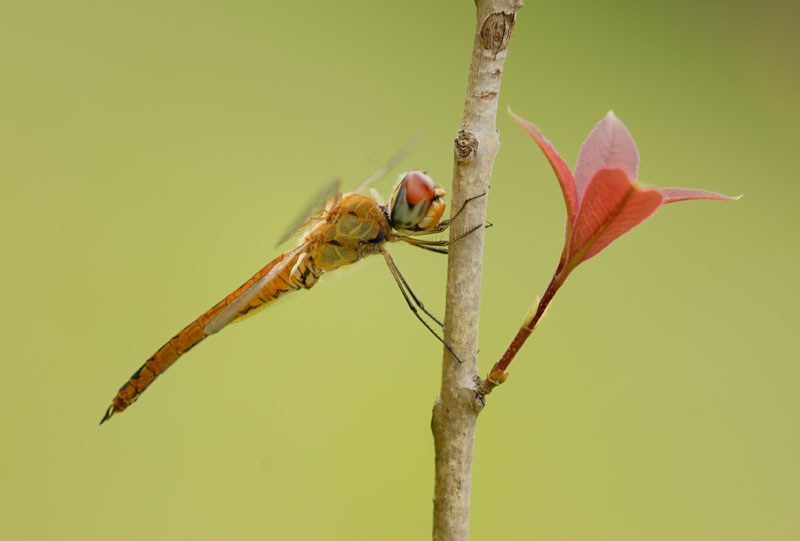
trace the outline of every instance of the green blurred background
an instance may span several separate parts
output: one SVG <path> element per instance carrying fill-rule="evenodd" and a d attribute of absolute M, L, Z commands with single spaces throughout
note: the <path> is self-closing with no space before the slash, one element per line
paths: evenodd
<path fill-rule="evenodd" d="M 161 378 L 133 408 L 100 428 L 96 425 L 119 385 L 165 340 L 276 256 L 275 239 L 319 186 L 336 174 L 352 189 L 415 133 L 426 137 L 405 166 L 424 168 L 449 189 L 453 139 L 460 120 L 474 25 L 473 2 L 453 2 L 11 2 L 0 3 L 0 139 L 3 391 L 0 395 L 0 538 L 9 539 L 424 539 L 430 536 L 433 459 L 429 414 L 439 383 L 441 349 L 409 313 L 380 257 L 365 261 L 207 341 Z M 475 453 L 471 529 L 472 539 L 621 540 L 800 540 L 800 465 L 797 277 L 800 273 L 797 163 L 800 80 L 797 6 L 787 2 L 529 2 L 519 13 L 499 100 L 538 125 L 571 165 L 588 130 L 611 108 L 630 127 L 641 153 L 640 179 L 653 185 L 699 187 L 745 196 L 739 203 L 695 202 L 669 206 L 574 274 L 480 419 Z M 503 351 L 535 296 L 548 282 L 560 250 L 565 212 L 555 177 L 533 142 L 502 113 L 497 121 L 503 145 L 492 178 L 483 287 L 480 366 L 483 374 Z M 442 313 L 446 258 L 397 245 L 394 258 L 428 306 Z"/>

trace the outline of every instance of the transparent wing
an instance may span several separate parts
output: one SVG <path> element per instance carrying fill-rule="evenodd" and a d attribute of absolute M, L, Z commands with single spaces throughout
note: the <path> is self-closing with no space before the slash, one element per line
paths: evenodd
<path fill-rule="evenodd" d="M 363 193 L 374 182 L 387 174 L 415 148 L 422 141 L 422 135 L 418 135 L 413 138 L 388 160 L 385 164 L 362 183 L 354 192 L 357 193 Z"/>
<path fill-rule="evenodd" d="M 339 194 L 340 180 L 337 178 L 331 181 L 312 198 L 297 217 L 290 225 L 278 241 L 276 246 L 282 244 L 291 238 L 305 227 L 318 218 L 326 203 L 330 199 L 336 198 Z"/>
<path fill-rule="evenodd" d="M 340 193 L 340 181 L 337 177 L 330 182 L 312 198 L 295 220 L 291 224 L 277 242 L 276 246 L 284 243 L 319 217 L 327 201 L 337 197 Z M 407 143 L 354 191 L 356 193 L 364 193 L 372 183 L 386 175 L 418 145 L 422 139 L 422 135 L 418 135 Z"/>

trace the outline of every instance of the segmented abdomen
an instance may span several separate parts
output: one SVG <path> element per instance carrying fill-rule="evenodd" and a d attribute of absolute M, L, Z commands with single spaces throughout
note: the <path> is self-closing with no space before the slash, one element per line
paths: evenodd
<path fill-rule="evenodd" d="M 314 284 L 298 283 L 292 275 L 293 270 L 303 273 L 303 269 L 296 269 L 298 260 L 303 252 L 287 252 L 272 261 L 241 286 L 203 314 L 178 333 L 153 354 L 129 379 L 119 390 L 101 421 L 101 424 L 110 418 L 113 414 L 124 410 L 135 401 L 149 386 L 152 382 L 181 356 L 208 336 L 221 329 L 208 330 L 209 324 L 229 306 L 280 263 L 284 267 L 271 279 L 246 303 L 236 309 L 236 313 L 231 320 L 236 321 L 248 316 L 276 300 L 285 293 L 299 289 L 303 287 L 307 288 Z M 290 260 L 284 261 L 287 256 Z"/>

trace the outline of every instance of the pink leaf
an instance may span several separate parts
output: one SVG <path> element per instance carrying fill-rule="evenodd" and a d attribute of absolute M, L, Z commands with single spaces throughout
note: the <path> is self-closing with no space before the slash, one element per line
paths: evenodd
<path fill-rule="evenodd" d="M 530 122 L 514 114 L 509 107 L 508 111 L 514 120 L 531 136 L 541 149 L 550 163 L 557 177 L 561 187 L 567 209 L 568 218 L 567 223 L 567 234 L 569 234 L 570 225 L 574 222 L 578 207 L 578 197 L 573 176 L 569 168 L 547 139 L 544 138 L 540 130 Z"/>
<path fill-rule="evenodd" d="M 574 175 L 579 201 L 583 196 L 589 183 L 597 171 L 603 168 L 619 168 L 625 171 L 631 179 L 636 180 L 638 171 L 639 156 L 634 141 L 624 124 L 611 112 L 610 112 L 597 124 L 581 147 Z"/>
<path fill-rule="evenodd" d="M 699 199 L 707 199 L 733 201 L 739 200 L 742 196 L 733 197 L 714 192 L 698 189 L 674 188 L 664 188 L 659 190 L 665 197 L 664 204 L 680 201 Z"/>
<path fill-rule="evenodd" d="M 570 241 L 567 273 L 580 263 L 598 254 L 614 240 L 635 227 L 655 212 L 663 203 L 664 197 L 659 190 L 639 187 L 629 176 L 626 171 L 620 168 L 600 169 L 593 177 L 587 187 L 579 209 Z"/>

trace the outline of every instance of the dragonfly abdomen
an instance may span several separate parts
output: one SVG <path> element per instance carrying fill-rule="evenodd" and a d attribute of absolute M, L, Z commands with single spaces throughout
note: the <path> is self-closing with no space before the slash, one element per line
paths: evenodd
<path fill-rule="evenodd" d="M 101 424 L 108 419 L 115 413 L 123 411 L 138 398 L 156 378 L 168 368 L 181 356 L 205 338 L 205 334 L 198 318 L 176 335 L 155 352 L 129 379 L 119 390 L 102 420 Z"/>
<path fill-rule="evenodd" d="M 289 252 L 276 258 L 245 283 L 178 333 L 154 353 L 129 379 L 119 390 L 101 421 L 101 425 L 115 413 L 123 411 L 134 402 L 152 383 L 161 374 L 181 356 L 208 336 L 218 331 L 232 321 L 238 321 L 262 309 L 286 293 L 303 287 L 310 288 L 320 275 L 305 271 L 305 266 L 300 267 L 298 276 L 306 275 L 302 283 L 292 276 L 300 261 L 302 252 Z M 277 272 L 271 277 L 267 276 L 274 268 Z M 249 296 L 252 287 L 260 288 Z M 265 284 L 258 284 L 263 279 L 267 280 Z M 233 309 L 232 314 L 225 313 Z M 247 302 L 239 302 L 245 298 Z"/>
<path fill-rule="evenodd" d="M 233 321 L 239 321 L 258 312 L 285 294 L 300 289 L 309 289 L 315 285 L 322 273 L 305 250 L 293 255 L 284 268 L 270 280 L 260 288 L 256 294 L 240 308 Z M 205 332 L 209 334 L 216 331 L 209 332 L 208 327 Z"/>

